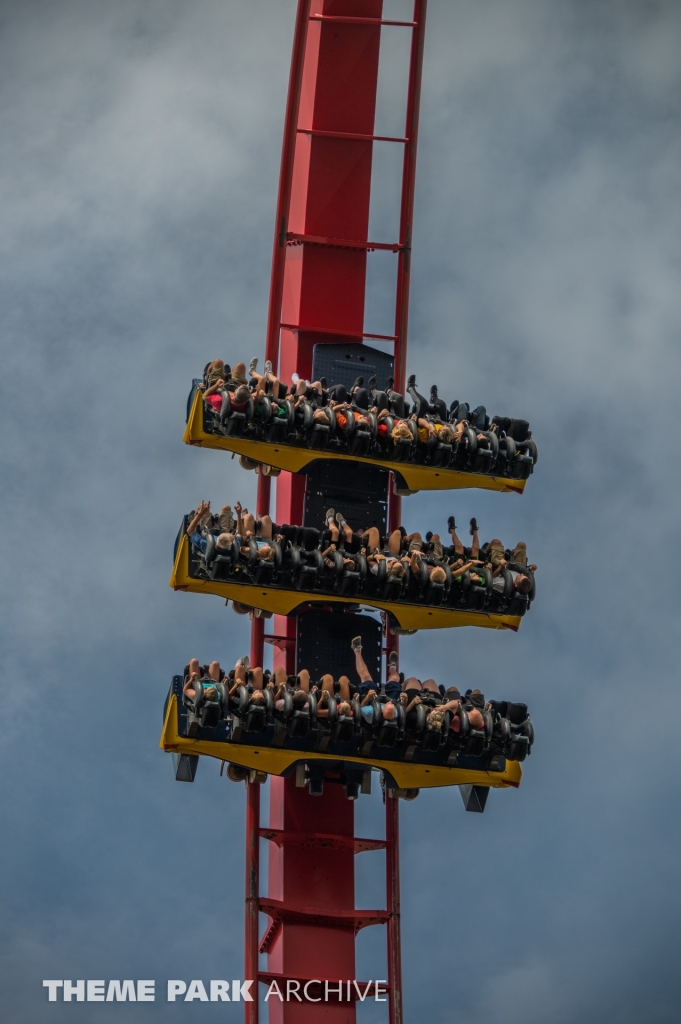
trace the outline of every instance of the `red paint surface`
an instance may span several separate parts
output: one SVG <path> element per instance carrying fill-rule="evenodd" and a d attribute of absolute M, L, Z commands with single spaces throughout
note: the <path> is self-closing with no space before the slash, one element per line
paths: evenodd
<path fill-rule="evenodd" d="M 383 0 L 299 0 L 286 114 L 276 221 L 266 352 L 282 380 L 289 383 L 293 372 L 310 379 L 314 344 L 361 341 L 364 331 L 367 250 L 290 239 L 291 234 L 366 243 L 368 234 L 373 144 L 372 140 L 308 134 L 304 131 L 373 136 L 381 29 L 380 24 L 309 20 L 311 15 L 347 18 L 382 18 Z M 354 853 L 348 849 L 309 849 L 285 843 L 280 847 L 269 844 L 268 899 L 284 901 L 291 909 L 312 907 L 327 916 L 354 909 Z M 294 923 L 282 920 L 269 947 L 267 973 L 291 978 L 356 979 L 354 928 Z M 404 384 L 411 236 L 422 47 L 426 0 L 415 0 L 408 111 L 405 118 L 404 164 L 399 241 L 397 256 L 396 325 L 396 380 L 399 388 Z M 295 779 L 270 779 L 270 827 L 297 833 L 327 833 L 350 838 L 354 833 L 354 807 L 341 786 L 326 782 L 323 797 L 310 797 L 307 788 L 296 788 Z M 401 1024 L 399 909 L 398 800 L 389 799 L 386 806 L 388 930 L 391 1024 Z M 272 1024 L 355 1024 L 354 1002 L 303 1003 L 269 1000 L 269 1018 Z M 253 893 L 258 891 L 257 820 L 260 796 L 248 787 L 246 974 L 257 965 L 257 934 L 253 921 Z M 283 473 L 277 478 L 275 522 L 302 524 L 305 478 Z M 278 637 L 296 638 L 296 620 L 275 616 L 268 632 Z M 251 661 L 262 665 L 264 632 L 261 620 L 253 620 Z M 274 647 L 275 663 L 295 672 L 294 644 Z M 258 494 L 258 514 L 269 511 L 269 483 L 261 479 Z M 390 524 L 399 525 L 400 500 L 391 498 Z M 258 1022 L 258 1002 L 245 1006 L 247 1024 Z M 386 639 L 389 650 L 397 646 L 396 638 Z"/>

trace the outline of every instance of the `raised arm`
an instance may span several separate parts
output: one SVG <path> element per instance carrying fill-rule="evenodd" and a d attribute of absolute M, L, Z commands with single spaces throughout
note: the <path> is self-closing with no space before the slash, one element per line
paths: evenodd
<path fill-rule="evenodd" d="M 201 520 L 206 513 L 210 511 L 210 502 L 206 502 L 202 501 L 199 505 L 190 523 L 187 528 L 187 535 L 190 536 L 196 531 Z"/>

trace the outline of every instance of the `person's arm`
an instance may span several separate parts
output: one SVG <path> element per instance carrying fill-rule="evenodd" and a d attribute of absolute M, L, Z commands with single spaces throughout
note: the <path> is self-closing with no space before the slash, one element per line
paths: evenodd
<path fill-rule="evenodd" d="M 507 568 L 508 563 L 503 558 L 499 564 L 498 564 L 496 568 L 493 568 L 492 575 L 493 578 L 497 578 L 501 574 L 503 570 Z"/>
<path fill-rule="evenodd" d="M 453 575 L 457 576 L 461 575 L 473 568 L 484 564 L 478 560 L 470 560 L 459 567 L 454 568 L 455 563 L 450 566 Z"/>
<path fill-rule="evenodd" d="M 365 706 L 373 700 L 376 696 L 376 690 L 371 689 L 362 700 L 360 706 Z"/>
<path fill-rule="evenodd" d="M 192 673 L 183 687 L 183 693 L 191 699 L 193 699 L 196 695 L 196 683 L 199 677 L 196 673 Z"/>
<path fill-rule="evenodd" d="M 206 513 L 210 511 L 210 502 L 206 502 L 202 501 L 199 505 L 192 520 L 188 526 L 186 531 L 188 536 L 190 536 L 196 531 L 201 520 Z"/>
<path fill-rule="evenodd" d="M 224 387 L 225 382 L 223 379 L 219 379 L 217 382 L 209 387 L 204 391 L 203 396 L 204 400 L 211 395 L 215 393 L 222 387 Z"/>
<path fill-rule="evenodd" d="M 243 524 L 242 518 L 243 508 L 239 500 L 234 505 L 234 510 L 237 516 L 237 534 L 241 540 L 246 540 Z"/>

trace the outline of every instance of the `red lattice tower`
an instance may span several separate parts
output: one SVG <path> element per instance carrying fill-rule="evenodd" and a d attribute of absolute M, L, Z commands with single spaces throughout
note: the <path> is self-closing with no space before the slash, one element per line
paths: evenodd
<path fill-rule="evenodd" d="M 313 346 L 328 343 L 359 344 L 371 338 L 394 342 L 395 390 L 404 392 L 413 204 L 426 0 L 415 0 L 412 21 L 383 20 L 383 0 L 299 0 L 287 105 L 276 220 L 266 355 L 285 380 L 295 371 L 304 378 L 311 376 Z M 246 884 L 246 977 L 268 982 L 276 978 L 285 992 L 287 981 L 355 979 L 355 935 L 360 928 L 378 924 L 387 925 L 389 1018 L 392 1024 L 402 1022 L 398 829 L 398 799 L 386 799 L 386 841 L 356 839 L 354 835 L 354 805 L 338 786 L 327 786 L 323 797 L 312 797 L 291 778 L 271 778 L 269 827 L 260 827 L 260 786 L 248 785 Z M 374 135 L 381 32 L 388 25 L 412 34 L 404 135 L 398 138 Z M 368 238 L 373 148 L 377 140 L 404 148 L 399 239 L 375 242 Z M 365 333 L 364 320 L 368 253 L 381 248 L 396 253 L 395 330 L 391 337 Z M 354 905 L 354 856 L 365 849 L 386 848 L 387 909 L 357 911 Z M 326 1002 L 268 1002 L 271 1024 L 305 1024 L 309 1021 L 348 1024 L 355 1022 L 355 1002 L 346 999 Z M 282 472 L 277 485 L 276 522 L 302 523 L 306 477 Z M 295 673 L 296 618 L 275 618 L 275 662 Z M 259 838 L 271 841 L 267 898 L 260 894 Z M 253 619 L 250 657 L 253 665 L 263 664 L 264 620 Z M 257 510 L 260 515 L 270 512 L 270 478 L 259 476 Z M 400 525 L 400 499 L 390 489 L 389 528 Z M 247 1024 L 258 1024 L 258 999 L 245 1005 Z M 258 912 L 269 915 L 269 925 L 261 941 L 258 932 Z M 268 954 L 268 971 L 259 971 L 259 950 Z M 387 648 L 396 646 L 397 639 L 386 635 Z"/>

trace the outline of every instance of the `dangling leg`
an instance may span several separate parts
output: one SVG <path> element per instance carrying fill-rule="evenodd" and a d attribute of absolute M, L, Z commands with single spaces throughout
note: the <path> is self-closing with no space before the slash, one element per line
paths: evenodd
<path fill-rule="evenodd" d="M 448 522 L 449 532 L 453 542 L 456 554 L 462 556 L 464 555 L 464 547 L 462 543 L 459 539 L 456 533 L 455 520 L 453 516 L 450 516 Z"/>
<path fill-rule="evenodd" d="M 402 534 L 399 529 L 393 531 L 390 535 L 388 542 L 388 552 L 395 557 L 398 557 L 400 553 L 402 544 Z"/>
<path fill-rule="evenodd" d="M 470 519 L 470 533 L 473 539 L 471 550 L 471 559 L 478 559 L 480 547 L 477 522 L 475 518 Z"/>

